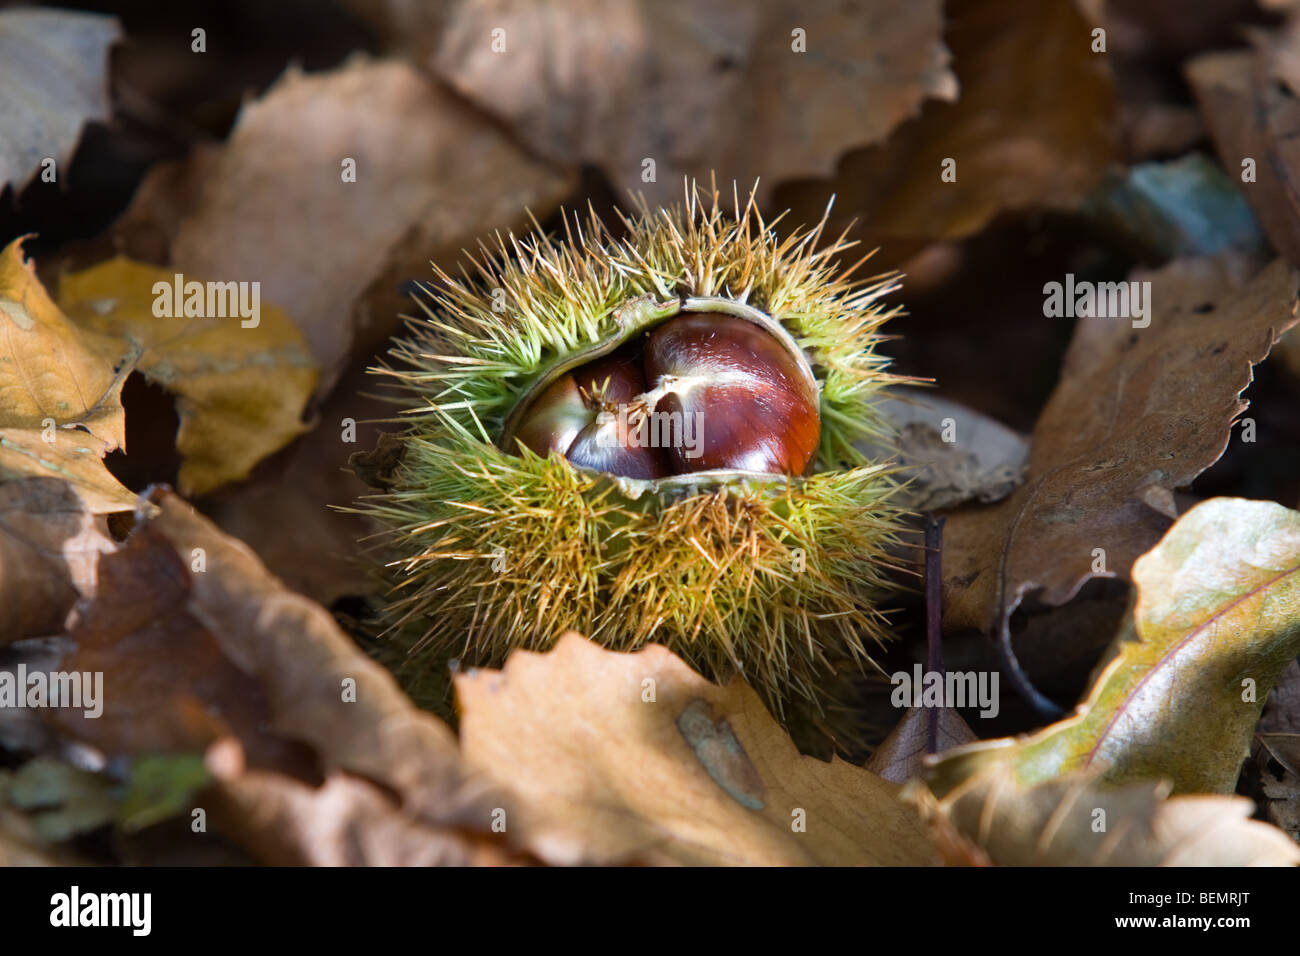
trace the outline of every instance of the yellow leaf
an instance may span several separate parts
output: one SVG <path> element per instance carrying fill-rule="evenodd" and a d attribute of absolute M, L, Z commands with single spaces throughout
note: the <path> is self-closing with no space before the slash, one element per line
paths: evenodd
<path fill-rule="evenodd" d="M 116 373 L 112 362 L 96 352 L 52 300 L 22 256 L 20 237 L 0 252 L 0 477 L 36 476 L 61 477 L 71 482 L 91 512 L 100 513 L 132 509 L 136 498 L 103 467 L 102 456 L 124 444 L 126 419 L 119 399 L 125 369 Z"/>
<path fill-rule="evenodd" d="M 183 315 L 186 293 L 179 297 L 168 291 L 170 315 L 155 316 L 156 283 L 175 289 L 176 273 L 118 257 L 81 272 L 66 275 L 60 281 L 60 301 L 71 318 L 86 332 L 101 354 L 114 362 L 134 351 L 140 352 L 136 368 L 146 377 L 177 396 L 178 429 L 177 446 L 183 458 L 178 483 L 183 494 L 200 495 L 247 476 L 255 464 L 306 430 L 301 414 L 317 380 L 317 367 L 301 334 L 280 307 L 260 302 L 256 324 L 227 308 L 211 309 L 205 289 L 203 317 Z M 225 292 L 214 300 L 228 306 L 231 301 Z M 187 287 L 198 278 L 186 275 L 183 280 Z M 226 318 L 208 314 L 226 310 Z"/>

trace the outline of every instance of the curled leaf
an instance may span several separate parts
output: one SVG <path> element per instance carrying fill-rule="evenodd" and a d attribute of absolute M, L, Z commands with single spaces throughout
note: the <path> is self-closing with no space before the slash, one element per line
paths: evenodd
<path fill-rule="evenodd" d="M 1167 778 L 1179 793 L 1232 792 L 1269 691 L 1300 650 L 1300 514 L 1271 502 L 1218 498 L 1199 504 L 1180 519 L 1158 545 L 1133 565 L 1136 599 L 1087 698 L 1072 716 L 1027 737 L 982 742 L 953 751 L 933 769 L 932 788 L 943 793 L 990 762 L 1011 765 L 1019 784 L 1031 785 L 1077 771 L 1092 771 L 1106 785 Z"/>
<path fill-rule="evenodd" d="M 1238 258 L 1180 260 L 1154 273 L 1134 275 L 1134 281 L 1149 282 L 1145 316 L 1079 318 L 1059 383 L 1034 429 L 1025 484 L 993 507 L 965 510 L 950 516 L 945 533 L 945 625 L 990 630 L 1003 624 L 1027 594 L 1041 588 L 1044 602 L 1059 606 L 1072 598 L 1089 578 L 1126 576 L 1134 560 L 1157 542 L 1176 515 L 1171 492 L 1186 486 L 1224 453 L 1235 419 L 1248 405 L 1240 396 L 1252 379 L 1252 365 L 1262 361 L 1283 331 L 1295 324 L 1297 275 L 1280 259 L 1248 280 L 1243 279 Z"/>

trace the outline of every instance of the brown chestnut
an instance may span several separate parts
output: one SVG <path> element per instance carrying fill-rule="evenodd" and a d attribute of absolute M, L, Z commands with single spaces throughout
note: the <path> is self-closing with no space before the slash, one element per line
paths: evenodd
<path fill-rule="evenodd" d="M 796 359 L 774 335 L 750 321 L 725 314 L 687 313 L 660 326 L 648 336 L 645 367 L 648 379 L 664 391 L 655 408 L 662 414 L 681 416 L 688 435 L 694 422 L 700 441 L 670 443 L 668 453 L 678 473 L 724 469 L 799 475 L 808 467 L 821 437 L 816 386 L 804 377 Z"/>
<path fill-rule="evenodd" d="M 513 436 L 540 455 L 557 449 L 576 465 L 626 477 L 646 478 L 722 469 L 800 475 L 809 468 L 820 439 L 819 395 L 802 357 L 770 331 L 747 319 L 725 313 L 683 312 L 610 355 L 586 364 L 556 380 L 525 410 Z"/>

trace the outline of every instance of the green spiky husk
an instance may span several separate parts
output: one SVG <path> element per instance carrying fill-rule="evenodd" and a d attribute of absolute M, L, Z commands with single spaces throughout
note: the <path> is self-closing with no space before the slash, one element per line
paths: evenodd
<path fill-rule="evenodd" d="M 686 206 L 625 220 L 626 236 L 616 242 L 597 219 L 567 226 L 565 239 L 510 237 L 472 262 L 473 272 L 457 279 L 440 272 L 419 303 L 425 314 L 393 351 L 398 367 L 375 370 L 400 382 L 410 398 L 400 456 L 379 493 L 362 500 L 358 510 L 380 520 L 391 586 L 387 618 L 391 639 L 401 644 L 406 674 L 453 660 L 498 667 L 513 648 L 545 649 L 570 628 L 618 651 L 661 642 L 710 678 L 740 671 L 780 716 L 791 700 L 821 705 L 828 676 L 836 666 L 870 664 L 870 648 L 889 634 L 878 603 L 901 521 L 890 463 L 869 461 L 854 443 L 888 437 L 873 403 L 894 380 L 878 352 L 881 324 L 900 310 L 884 310 L 878 300 L 896 287 L 892 276 L 859 281 L 836 264 L 849 244 L 842 239 L 821 246 L 822 225 L 781 238 L 750 202 L 733 215 L 691 191 Z M 506 421 L 523 396 L 576 356 L 629 335 L 629 314 L 639 330 L 658 304 L 704 295 L 743 302 L 778 320 L 806 352 L 821 387 L 822 435 L 813 474 L 798 478 L 731 473 L 649 482 L 619 479 L 575 467 L 562 458 L 510 453 L 498 447 Z"/>

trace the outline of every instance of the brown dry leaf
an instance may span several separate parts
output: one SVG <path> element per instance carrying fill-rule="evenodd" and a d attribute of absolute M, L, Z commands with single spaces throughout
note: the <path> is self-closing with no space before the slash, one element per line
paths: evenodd
<path fill-rule="evenodd" d="M 857 446 L 869 456 L 878 459 L 896 455 L 909 481 L 899 493 L 911 511 L 943 510 L 970 501 L 989 503 L 1005 498 L 1023 479 L 1029 449 L 1027 437 L 968 407 L 923 389 L 897 388 L 875 407 L 896 433 L 890 448 L 864 440 Z M 951 422 L 952 434 L 947 436 L 947 422 Z"/>
<path fill-rule="evenodd" d="M 183 221 L 196 207 L 204 184 L 217 175 L 223 147 L 212 142 L 196 145 L 186 158 L 157 164 L 148 170 L 138 186 L 129 206 L 112 226 L 111 237 L 113 250 L 134 261 L 160 266 L 169 264 L 171 245 Z"/>
<path fill-rule="evenodd" d="M 108 49 L 121 38 L 117 19 L 98 14 L 58 10 L 14 9 L 0 12 L 0 155 L 0 192 L 10 182 L 19 191 L 33 178 L 46 158 L 55 160 L 57 183 L 66 181 L 66 169 L 85 123 L 109 118 L 108 81 Z"/>
<path fill-rule="evenodd" d="M 412 706 L 383 668 L 366 658 L 322 607 L 282 586 L 243 544 L 224 535 L 175 495 L 162 490 L 152 495 L 159 515 L 136 529 L 122 550 L 101 560 L 99 593 L 72 633 L 79 647 L 59 665 L 64 670 L 102 670 L 105 674 L 103 715 L 89 720 L 73 709 L 49 712 L 66 732 L 110 756 L 162 751 L 197 752 L 225 740 L 238 756 L 216 762 L 226 796 L 249 809 L 250 854 L 275 857 L 284 814 L 277 808 L 291 780 L 316 782 L 346 773 L 380 797 L 358 805 L 373 809 L 382 803 L 445 833 L 491 833 L 492 810 L 505 805 L 462 767 L 454 735 L 442 722 Z M 257 778 L 242 790 L 245 763 L 274 775 L 282 786 L 258 787 L 269 778 Z M 271 803 L 258 810 L 259 793 Z M 325 807 L 340 806 L 328 796 Z"/>
<path fill-rule="evenodd" d="M 1290 662 L 1268 699 L 1257 729 L 1261 733 L 1277 733 L 1300 734 L 1300 660 Z"/>
<path fill-rule="evenodd" d="M 725 688 L 709 683 L 659 644 L 628 655 L 609 651 L 570 632 L 548 654 L 515 651 L 500 671 L 477 670 L 455 676 L 464 759 L 513 792 L 519 800 L 508 826 L 520 844 L 551 864 L 623 862 L 761 865 L 850 864 L 917 865 L 933 863 L 935 855 L 911 811 L 897 800 L 897 786 L 835 757 L 829 764 L 801 754 L 748 686 L 736 679 Z"/>
<path fill-rule="evenodd" d="M 881 244 L 892 265 L 931 239 L 967 237 L 979 231 L 1001 212 L 1033 208 L 1072 208 L 1094 186 L 1117 153 L 1114 99 L 1106 56 L 1091 53 L 1090 27 L 1072 3 L 1029 0 L 960 0 L 945 6 L 946 29 L 962 96 L 953 104 L 929 104 L 919 118 L 899 128 L 884 145 L 848 153 L 830 179 L 795 183 L 776 191 L 776 206 L 795 210 L 795 219 L 815 220 L 834 194 L 833 232 L 857 220 L 867 245 Z M 942 182 L 943 163 L 954 159 L 956 181 Z"/>
<path fill-rule="evenodd" d="M 0 478 L 31 476 L 62 477 L 71 483 L 92 512 L 101 513 L 132 509 L 136 496 L 116 481 L 103 466 L 103 455 L 124 445 L 125 417 L 119 398 L 125 374 L 96 352 L 50 298 L 30 264 L 23 261 L 20 237 L 0 252 Z"/>
<path fill-rule="evenodd" d="M 163 535 L 149 525 L 137 530 L 119 551 L 100 559 L 98 592 L 69 633 L 76 646 L 59 664 L 62 671 L 104 673 L 106 690 L 102 714 L 88 716 L 81 708 L 52 709 L 46 718 L 66 734 L 109 755 L 200 752 L 219 737 L 238 733 L 260 763 L 275 765 L 301 757 L 284 740 L 259 731 L 269 715 L 265 692 L 222 653 L 221 645 L 188 605 L 190 570 Z"/>
<path fill-rule="evenodd" d="M 1168 798 L 1168 785 L 1156 782 L 1101 790 L 1088 775 L 1071 775 L 1020 789 L 1004 766 L 973 777 L 939 802 L 918 782 L 906 791 L 930 823 L 949 863 L 1011 866 L 1293 866 L 1300 863 L 1300 850 L 1279 829 L 1250 819 L 1251 802 L 1243 797 L 1187 796 Z"/>
<path fill-rule="evenodd" d="M 920 775 L 927 752 L 926 748 L 930 716 L 934 715 L 938 722 L 935 753 L 939 754 L 977 739 L 975 734 L 956 709 L 947 707 L 933 708 L 915 706 L 908 709 L 898 723 L 872 755 L 865 768 L 885 779 L 900 784 Z"/>
<path fill-rule="evenodd" d="M 1275 38 L 1256 33 L 1257 51 L 1238 50 L 1207 54 L 1192 60 L 1185 69 L 1225 169 L 1243 192 L 1276 250 L 1293 263 L 1300 263 L 1300 155 L 1296 135 L 1300 130 L 1300 105 L 1295 97 L 1300 93 L 1300 22 L 1289 31 Z M 1254 182 L 1242 182 L 1243 161 L 1253 160 Z"/>
<path fill-rule="evenodd" d="M 175 442 L 182 457 L 178 484 L 185 495 L 203 495 L 222 485 L 247 477 L 253 466 L 306 430 L 301 417 L 317 380 L 317 369 L 302 335 L 281 308 L 262 299 L 254 325 L 237 313 L 226 317 L 156 316 L 154 284 L 175 289 L 175 271 L 143 265 L 120 257 L 60 278 L 59 301 L 68 316 L 89 334 L 90 344 L 114 364 L 134 354 L 139 373 L 177 396 L 176 408 L 180 423 Z M 201 276 L 189 275 L 184 282 L 203 281 Z"/>
<path fill-rule="evenodd" d="M 1237 260 L 1222 258 L 1180 260 L 1154 273 L 1136 273 L 1132 279 L 1151 281 L 1149 328 L 1133 328 L 1127 319 L 1079 318 L 1061 378 L 1034 431 L 1026 482 L 1009 499 L 987 508 L 959 510 L 949 517 L 945 531 L 944 578 L 945 625 L 989 630 L 1005 621 L 1029 591 L 1040 588 L 1045 603 L 1063 605 L 1089 578 L 1127 576 L 1134 560 L 1157 542 L 1175 516 L 1171 491 L 1185 486 L 1224 453 L 1233 423 L 1248 404 L 1239 397 L 1252 380 L 1252 366 L 1262 360 L 1283 331 L 1295 324 L 1296 273 L 1279 259 L 1245 283 L 1236 273 Z M 1103 549 L 1104 568 L 1095 549 Z"/>
<path fill-rule="evenodd" d="M 85 507 L 71 486 L 60 479 L 34 477 L 0 482 L 0 645 L 31 637 L 60 633 L 77 597 L 89 597 L 96 589 L 98 555 L 114 550 L 115 545 Z"/>
<path fill-rule="evenodd" d="M 252 847 L 261 863 L 283 866 L 438 866 L 499 865 L 522 862 L 499 842 L 435 826 L 403 807 L 388 794 L 361 778 L 339 772 L 328 774 L 321 786 L 313 787 L 287 776 L 255 770 L 243 770 L 236 773 L 216 774 L 219 784 L 209 799 L 214 826 L 243 846 Z"/>
<path fill-rule="evenodd" d="M 538 4 L 522 0 L 491 0 L 452 7 L 439 46 L 429 59 L 436 71 L 466 97 L 505 120 L 535 152 L 559 162 L 597 164 L 619 191 L 640 190 L 655 205 L 681 200 L 684 176 L 707 182 L 714 171 L 727 194 L 734 179 L 746 190 L 761 171 L 767 186 L 790 177 L 829 174 L 837 157 L 848 148 L 882 141 L 901 121 L 917 114 L 925 98 L 955 99 L 956 87 L 941 38 L 943 12 L 939 0 L 852 0 L 790 0 L 754 5 L 721 0 L 620 1 L 612 4 L 575 0 Z M 797 52 L 799 29 L 806 39 L 806 52 Z M 422 37 L 412 38 L 419 56 Z"/>
<path fill-rule="evenodd" d="M 174 270 L 203 279 L 260 281 L 263 300 L 280 303 L 303 331 L 324 373 L 318 392 L 332 385 L 348 352 L 355 325 L 374 320 L 380 329 L 362 336 L 385 338 L 395 325 L 400 281 L 427 275 L 429 259 L 450 256 L 491 230 L 523 224 L 525 206 L 544 217 L 568 191 L 573 178 L 528 157 L 490 122 L 407 64 L 357 58 L 335 71 L 305 75 L 291 68 L 262 99 L 245 106 L 193 214 L 182 223 L 171 250 Z M 355 182 L 344 181 L 347 160 L 355 161 Z"/>

